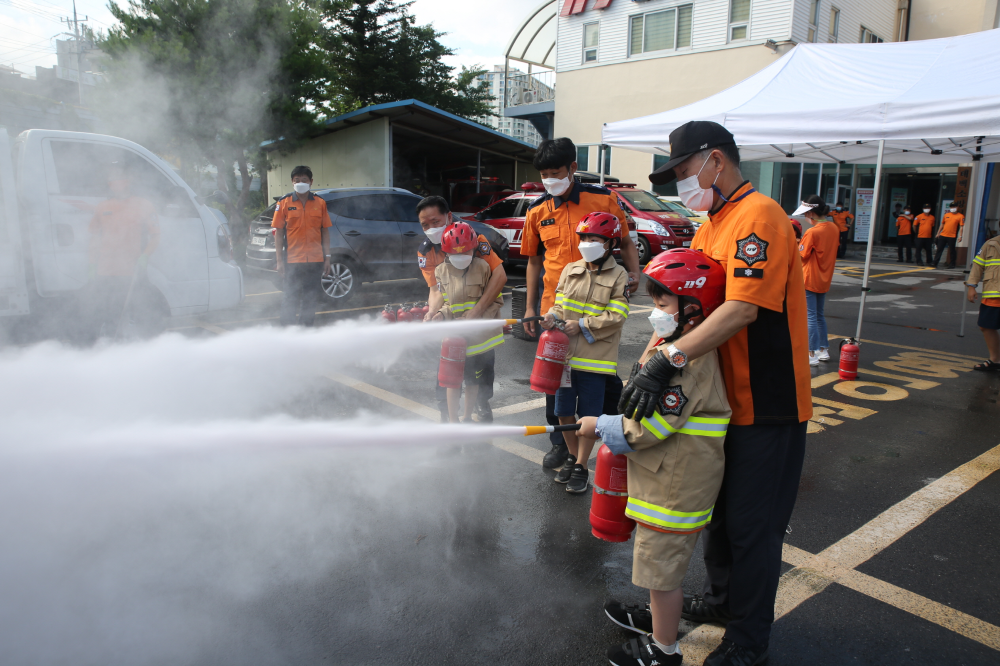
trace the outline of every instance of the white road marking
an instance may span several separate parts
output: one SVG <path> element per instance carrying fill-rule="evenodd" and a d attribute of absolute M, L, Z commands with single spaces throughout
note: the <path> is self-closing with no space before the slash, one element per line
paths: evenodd
<path fill-rule="evenodd" d="M 545 407 L 545 398 L 543 397 L 497 408 L 493 410 L 494 417 L 503 416 L 507 416 Z"/>
<path fill-rule="evenodd" d="M 945 282 L 929 287 L 932 289 L 945 290 L 958 292 L 962 292 L 966 291 L 966 286 L 963 280 L 954 280 Z"/>
<path fill-rule="evenodd" d="M 911 310 L 920 307 L 931 307 L 930 304 L 913 303 L 908 300 L 914 297 L 909 294 L 869 294 L 866 298 L 866 303 L 871 303 L 884 302 L 894 307 L 906 310 Z M 831 299 L 839 302 L 860 302 L 861 296 L 854 296 L 840 299 Z"/>
<path fill-rule="evenodd" d="M 934 278 L 928 277 L 898 277 L 900 278 L 885 279 L 881 280 L 882 282 L 902 285 L 905 286 L 909 286 L 916 285 L 924 281 L 931 280 Z"/>

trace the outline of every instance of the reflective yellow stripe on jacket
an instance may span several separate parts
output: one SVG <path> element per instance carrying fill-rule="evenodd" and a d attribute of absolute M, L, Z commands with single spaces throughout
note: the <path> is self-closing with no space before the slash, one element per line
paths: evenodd
<path fill-rule="evenodd" d="M 715 505 L 704 511 L 688 512 L 681 512 L 668 509 L 637 499 L 629 497 L 625 514 L 637 521 L 675 532 L 693 532 L 700 531 L 710 522 Z"/>
<path fill-rule="evenodd" d="M 677 433 L 715 437 L 724 437 L 728 428 L 729 419 L 698 417 L 691 416 L 681 428 L 672 427 L 659 412 L 654 412 L 652 419 L 642 418 L 641 425 L 661 439 L 664 439 L 672 434 Z"/>
<path fill-rule="evenodd" d="M 629 313 L 629 306 L 626 302 L 613 300 L 609 302 L 607 306 L 602 306 L 578 301 L 567 298 L 562 292 L 557 292 L 556 297 L 556 305 L 561 307 L 566 310 L 586 315 L 595 316 L 599 316 L 605 311 L 610 310 L 619 314 L 627 318 Z"/>
<path fill-rule="evenodd" d="M 617 370 L 617 362 L 606 361 L 574 357 L 569 360 L 570 367 L 576 370 L 589 372 L 611 374 L 615 374 Z"/>
<path fill-rule="evenodd" d="M 465 302 L 467 303 L 452 304 L 449 306 L 452 313 L 459 313 L 467 311 L 472 309 L 476 305 L 477 301 Z"/>
<path fill-rule="evenodd" d="M 973 262 L 981 266 L 1000 266 L 1000 259 L 984 259 L 978 255 L 974 258 Z"/>
<path fill-rule="evenodd" d="M 479 354 L 498 346 L 504 342 L 503 335 L 502 333 L 491 338 L 480 344 L 470 346 L 467 348 L 466 355 L 471 356 Z"/>

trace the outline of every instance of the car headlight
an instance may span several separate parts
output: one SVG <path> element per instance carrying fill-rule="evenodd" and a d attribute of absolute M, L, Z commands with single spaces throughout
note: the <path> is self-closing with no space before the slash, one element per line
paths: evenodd
<path fill-rule="evenodd" d="M 648 221 L 648 225 L 650 229 L 654 234 L 667 237 L 670 235 L 666 228 L 662 225 L 656 222 Z"/>

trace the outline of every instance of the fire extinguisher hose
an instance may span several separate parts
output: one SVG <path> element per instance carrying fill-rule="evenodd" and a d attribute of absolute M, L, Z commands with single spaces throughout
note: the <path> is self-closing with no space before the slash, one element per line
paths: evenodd
<path fill-rule="evenodd" d="M 542 316 L 536 316 L 532 317 L 517 319 L 504 319 L 505 325 L 509 325 L 522 324 L 528 322 L 532 322 L 541 321 L 545 318 Z"/>
<path fill-rule="evenodd" d="M 572 431 L 576 431 L 581 428 L 581 424 L 577 423 L 578 424 L 570 424 L 553 426 L 549 425 L 545 426 L 525 426 L 525 436 L 529 436 L 557 432 Z"/>

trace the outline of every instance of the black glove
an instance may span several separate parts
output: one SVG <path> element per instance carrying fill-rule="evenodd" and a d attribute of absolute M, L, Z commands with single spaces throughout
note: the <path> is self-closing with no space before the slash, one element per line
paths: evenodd
<path fill-rule="evenodd" d="M 637 420 L 652 417 L 657 405 L 666 391 L 668 384 L 678 369 L 673 366 L 662 352 L 657 352 L 630 380 L 629 384 L 623 391 L 621 404 L 626 406 L 621 410 L 626 418 Z"/>
<path fill-rule="evenodd" d="M 635 377 L 641 368 L 641 364 L 638 361 L 633 364 L 630 374 L 621 394 L 617 407 L 617 413 L 622 414 L 634 390 L 633 381 Z"/>

